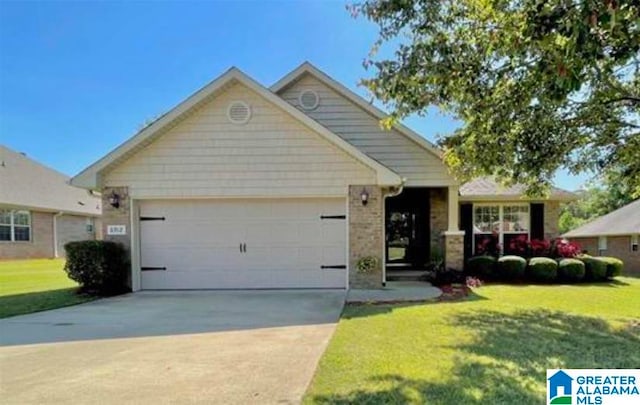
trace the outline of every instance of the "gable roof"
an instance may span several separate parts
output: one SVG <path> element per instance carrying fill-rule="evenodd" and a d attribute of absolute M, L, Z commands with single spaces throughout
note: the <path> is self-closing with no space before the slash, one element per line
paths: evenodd
<path fill-rule="evenodd" d="M 91 194 L 86 190 L 68 185 L 69 177 L 43 165 L 29 158 L 25 155 L 12 150 L 0 144 L 0 204 L 17 208 L 25 208 L 37 210 L 61 212 L 94 216 L 101 215 L 101 205 L 100 198 Z"/>
<path fill-rule="evenodd" d="M 292 85 L 305 74 L 310 74 L 341 95 L 378 119 L 381 120 L 388 117 L 388 114 L 365 100 L 365 99 L 317 68 L 309 62 L 307 60 L 298 67 L 286 75 L 269 88 L 275 93 L 279 93 Z M 393 128 L 420 146 L 440 159 L 442 159 L 442 151 L 436 146 L 414 131 L 400 123 L 395 123 Z"/>
<path fill-rule="evenodd" d="M 512 198 L 519 199 L 524 197 L 525 186 L 521 184 L 517 184 L 506 187 L 502 185 L 491 177 L 479 177 L 461 185 L 460 190 L 461 200 L 495 200 Z M 577 196 L 573 193 L 553 186 L 548 200 L 563 200 L 567 201 L 577 199 Z"/>
<path fill-rule="evenodd" d="M 226 89 L 230 85 L 238 82 L 244 85 L 287 113 L 328 141 L 376 172 L 379 185 L 395 186 L 402 184 L 402 179 L 394 172 L 373 159 L 282 99 L 233 66 L 223 74 L 196 92 L 171 110 L 143 129 L 102 158 L 71 179 L 71 183 L 77 186 L 92 189 L 99 188 L 101 172 L 125 160 L 150 143 L 187 116 L 192 111 Z"/>
<path fill-rule="evenodd" d="M 599 236 L 627 235 L 634 234 L 640 234 L 640 199 L 633 202 L 614 211 L 600 217 L 586 224 L 566 233 L 562 236 L 567 238 Z"/>

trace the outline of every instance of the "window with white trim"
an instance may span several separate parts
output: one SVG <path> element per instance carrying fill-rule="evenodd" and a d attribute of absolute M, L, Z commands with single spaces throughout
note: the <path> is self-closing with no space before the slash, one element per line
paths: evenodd
<path fill-rule="evenodd" d="M 499 244 L 505 254 L 511 253 L 511 246 L 515 239 L 522 238 L 520 239 L 528 240 L 530 236 L 530 206 L 527 204 L 474 204 L 473 225 L 473 237 L 474 243 L 473 247 L 474 253 L 479 253 L 487 248 L 487 246 Z"/>
<path fill-rule="evenodd" d="M 640 249 L 638 247 L 639 245 L 639 235 L 637 234 L 633 235 L 631 235 L 631 251 L 636 252 Z"/>
<path fill-rule="evenodd" d="M 31 216 L 29 211 L 19 210 L 8 210 L 4 209 L 0 211 L 0 241 L 31 241 Z"/>
<path fill-rule="evenodd" d="M 607 237 L 605 236 L 600 236 L 598 239 L 598 249 L 599 255 L 603 255 L 606 252 L 607 248 Z"/>

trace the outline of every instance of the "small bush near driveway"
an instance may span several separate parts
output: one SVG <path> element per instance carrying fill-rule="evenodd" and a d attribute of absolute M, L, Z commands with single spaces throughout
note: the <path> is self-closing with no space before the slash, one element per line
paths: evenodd
<path fill-rule="evenodd" d="M 584 256 L 579 258 L 585 265 L 585 274 L 584 281 L 604 281 L 607 277 L 607 263 L 599 257 Z"/>
<path fill-rule="evenodd" d="M 606 263 L 606 277 L 611 278 L 616 277 L 621 275 L 624 265 L 622 260 L 612 257 L 599 257 L 599 259 Z"/>
<path fill-rule="evenodd" d="M 84 292 L 99 295 L 113 295 L 122 293 L 128 290 L 126 283 L 129 266 L 128 255 L 126 248 L 118 243 L 107 241 L 81 241 L 77 242 L 71 242 L 65 245 L 67 259 L 65 270 L 70 278 L 79 283 Z"/>

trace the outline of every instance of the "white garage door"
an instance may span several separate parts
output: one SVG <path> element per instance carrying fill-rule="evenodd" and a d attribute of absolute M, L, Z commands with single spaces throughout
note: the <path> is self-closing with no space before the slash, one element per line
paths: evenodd
<path fill-rule="evenodd" d="M 344 199 L 229 199 L 225 200 L 171 200 L 141 201 L 140 207 L 141 289 L 222 289 L 245 288 L 346 288 L 346 227 Z"/>

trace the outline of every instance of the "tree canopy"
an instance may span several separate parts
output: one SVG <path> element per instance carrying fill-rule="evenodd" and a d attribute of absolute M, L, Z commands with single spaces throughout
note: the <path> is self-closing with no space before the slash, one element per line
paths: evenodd
<path fill-rule="evenodd" d="M 616 0 L 368 0 L 349 6 L 354 16 L 363 16 L 380 26 L 379 37 L 364 65 L 374 69 L 374 77 L 363 80 L 364 85 L 392 111 L 385 125 L 414 113 L 425 114 L 427 107 L 434 105 L 452 114 L 464 124 L 452 134 L 445 134 L 439 141 L 445 152 L 445 160 L 461 181 L 480 175 L 495 175 L 500 181 L 526 184 L 529 195 L 544 194 L 558 169 L 563 168 L 574 174 L 582 172 L 607 173 L 627 185 L 633 196 L 640 196 L 640 27 L 640 1 Z M 394 52 L 389 58 L 379 57 L 376 51 L 384 45 L 393 46 Z"/>

